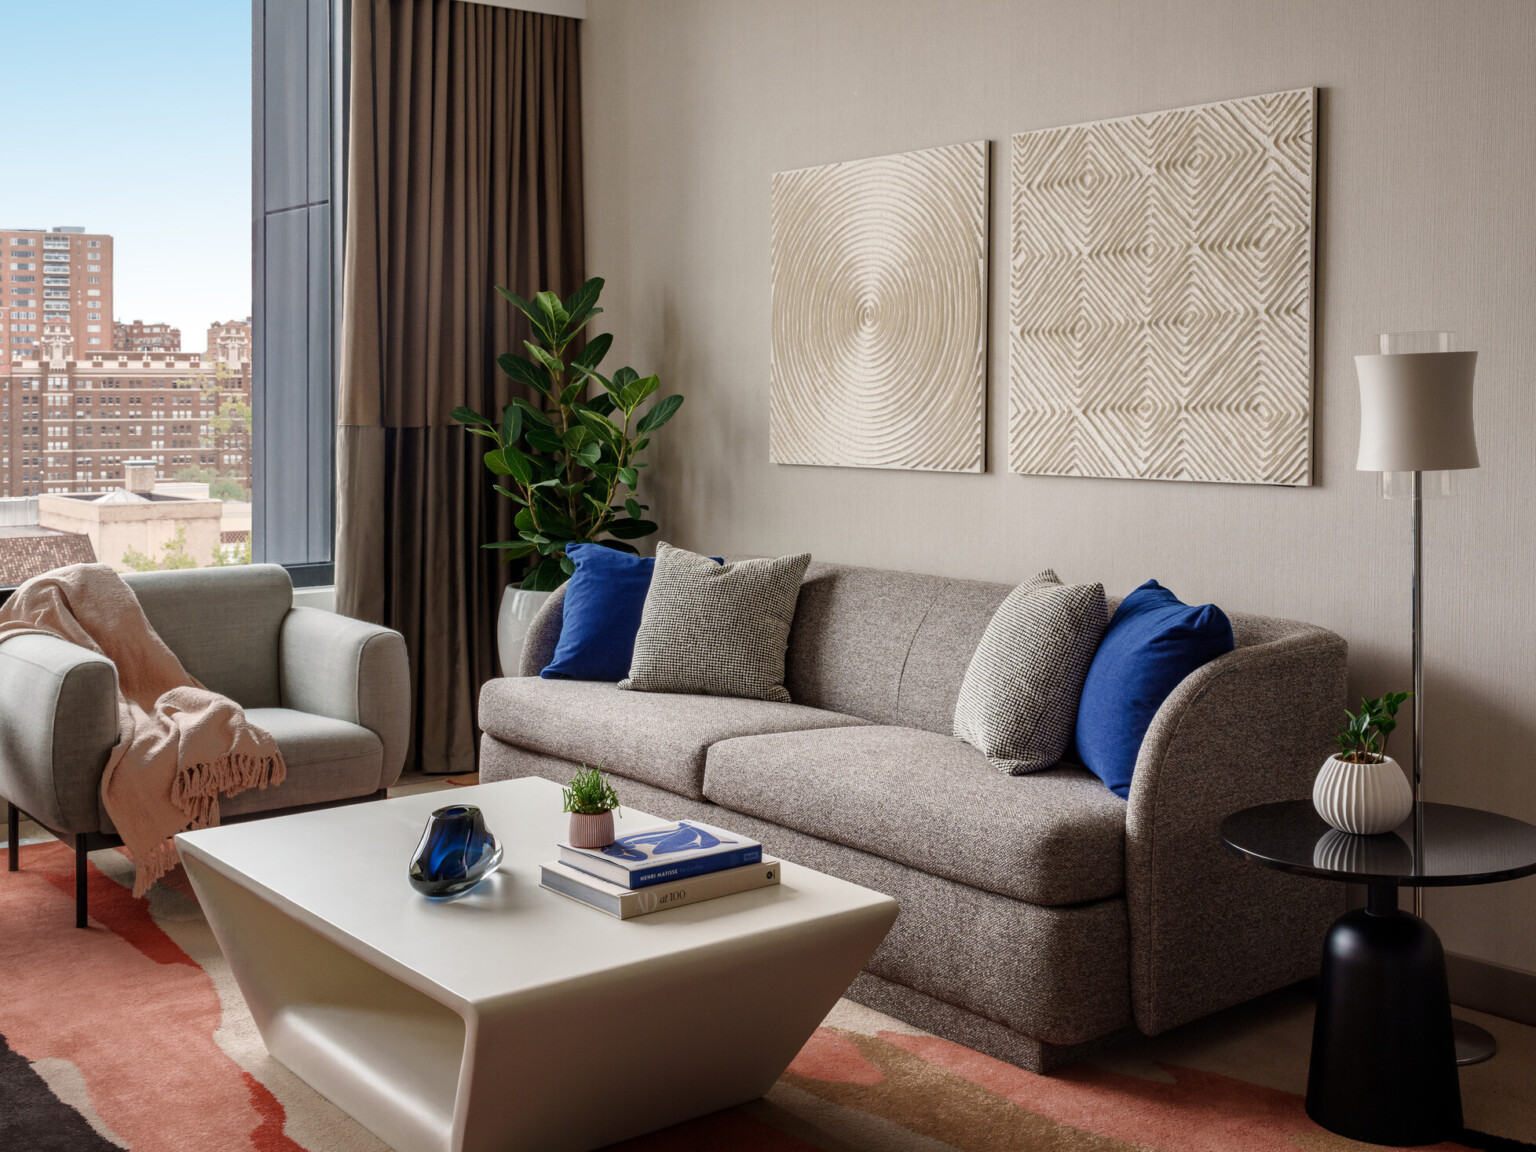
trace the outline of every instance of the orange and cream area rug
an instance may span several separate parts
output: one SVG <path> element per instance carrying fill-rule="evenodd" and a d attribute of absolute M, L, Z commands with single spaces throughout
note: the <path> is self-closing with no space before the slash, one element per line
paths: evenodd
<path fill-rule="evenodd" d="M 24 845 L 21 873 L 0 873 L 0 1151 L 12 1152 L 387 1152 L 378 1140 L 268 1056 L 222 956 L 179 868 L 141 901 L 131 899 L 132 865 L 119 851 L 94 853 L 89 878 L 92 922 L 85 932 L 72 928 L 73 854 L 60 843 Z M 1312 1009 L 1304 990 L 1289 990 L 1154 1039 L 1134 1042 L 1046 1077 L 1031 1074 L 847 1002 L 841 1002 L 765 1099 L 616 1146 L 627 1152 L 1009 1152 L 1020 1150 L 1211 1152 L 1325 1152 L 1366 1147 L 1330 1134 L 1308 1121 L 1302 1105 Z M 1461 1073 L 1469 1131 L 1443 1149 L 1536 1150 L 1536 1029 L 1472 1013 L 1498 1036 L 1502 1049 L 1497 1059 Z"/>

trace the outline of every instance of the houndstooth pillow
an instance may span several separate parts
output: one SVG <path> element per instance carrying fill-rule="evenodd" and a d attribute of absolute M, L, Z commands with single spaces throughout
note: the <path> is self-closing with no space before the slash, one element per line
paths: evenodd
<path fill-rule="evenodd" d="M 1088 670 L 1109 621 L 1102 584 L 1062 585 L 1053 571 L 1047 569 L 1013 590 L 998 608 L 983 635 L 963 681 L 954 716 L 953 734 L 982 751 L 998 770 L 1018 776 L 1050 767 L 1060 761 L 1073 733 L 1080 695 Z"/>
<path fill-rule="evenodd" d="M 783 684 L 787 642 L 802 579 L 811 558 L 809 554 L 724 564 L 659 542 L 650 586 L 646 597 L 628 679 L 618 682 L 621 689 L 744 697 L 789 703 L 790 697 Z"/>

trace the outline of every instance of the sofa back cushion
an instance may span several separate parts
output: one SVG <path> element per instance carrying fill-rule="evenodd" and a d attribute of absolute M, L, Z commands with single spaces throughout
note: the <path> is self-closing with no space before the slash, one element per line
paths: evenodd
<path fill-rule="evenodd" d="M 881 724 L 901 725 L 949 735 L 962 680 L 982 634 L 1012 586 L 834 564 L 812 563 L 802 585 L 787 654 L 785 683 L 793 702 L 853 715 Z"/>
<path fill-rule="evenodd" d="M 227 696 L 245 708 L 280 707 L 279 670 L 279 635 L 282 622 L 292 605 L 292 585 L 287 572 L 280 565 L 255 565 L 124 574 L 124 579 L 135 594 L 149 622 L 191 675 L 209 689 Z"/>

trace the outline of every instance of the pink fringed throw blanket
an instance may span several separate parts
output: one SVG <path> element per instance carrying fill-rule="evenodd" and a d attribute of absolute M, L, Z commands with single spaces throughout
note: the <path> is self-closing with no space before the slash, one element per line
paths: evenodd
<path fill-rule="evenodd" d="M 27 580 L 0 609 L 0 641 L 25 632 L 51 635 L 104 655 L 118 668 L 119 741 L 110 754 L 101 782 L 102 804 L 136 863 L 135 897 L 178 863 L 172 837 L 179 831 L 218 824 L 218 796 L 283 782 L 287 771 L 274 738 L 248 721 L 240 705 L 199 685 L 151 627 L 131 589 L 105 564 L 68 566 Z"/>

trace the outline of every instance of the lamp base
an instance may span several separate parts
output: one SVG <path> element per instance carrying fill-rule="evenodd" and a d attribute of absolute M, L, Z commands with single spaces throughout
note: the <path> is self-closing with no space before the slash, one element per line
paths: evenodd
<path fill-rule="evenodd" d="M 1454 1017 L 1452 1021 L 1457 1066 L 1465 1066 L 1480 1063 L 1489 1059 L 1497 1053 L 1497 1042 L 1495 1037 L 1485 1029 L 1468 1021 Z"/>

